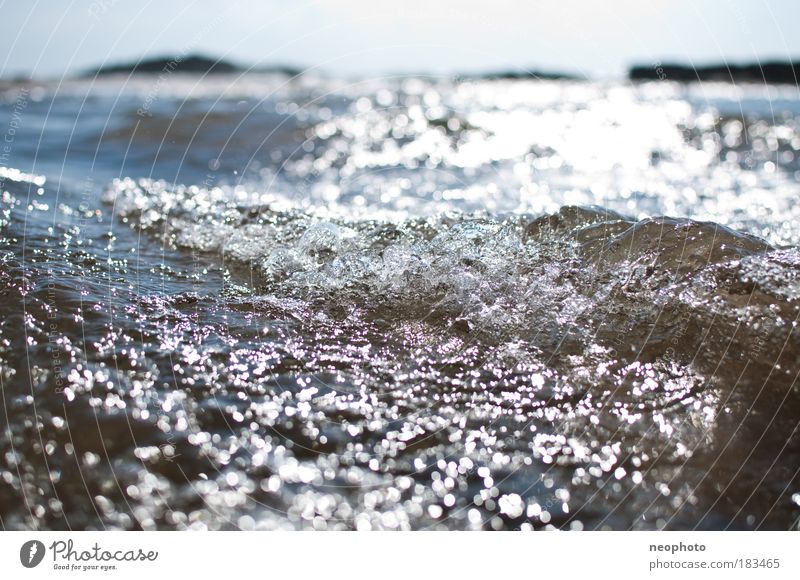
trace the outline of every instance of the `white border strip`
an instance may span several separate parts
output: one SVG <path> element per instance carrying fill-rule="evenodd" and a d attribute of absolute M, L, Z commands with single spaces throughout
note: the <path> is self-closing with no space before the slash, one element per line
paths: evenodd
<path fill-rule="evenodd" d="M 622 578 L 681 578 L 696 572 L 698 578 L 800 578 L 798 551 L 800 536 L 797 532 L 580 532 L 576 533 L 446 532 L 353 533 L 349 532 L 91 532 L 60 533 L 50 532 L 0 532 L 0 573 L 3 578 L 101 578 L 130 579 L 182 577 L 233 580 L 249 578 L 320 578 L 326 580 L 368 578 L 467 578 L 493 579 L 512 574 L 521 579 L 552 575 L 567 578 L 613 577 Z M 35 541 L 41 542 L 46 550 L 37 567 L 25 568 L 20 559 L 30 556 L 30 544 Z M 133 557 L 145 560 L 125 561 Z"/>

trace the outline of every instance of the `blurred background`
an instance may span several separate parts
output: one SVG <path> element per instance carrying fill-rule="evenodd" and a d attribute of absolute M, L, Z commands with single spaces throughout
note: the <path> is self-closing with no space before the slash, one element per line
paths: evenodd
<path fill-rule="evenodd" d="M 700 3 L 687 0 L 611 0 L 601 3 L 570 0 L 559 2 L 518 2 L 499 0 L 488 5 L 477 0 L 384 2 L 360 0 L 293 2 L 243 0 L 221 3 L 205 0 L 126 3 L 115 0 L 43 0 L 31 3 L 2 2 L 3 33 L 0 37 L 0 54 L 4 55 L 0 76 L 30 75 L 51 76 L 74 73 L 102 64 L 176 53 L 191 45 L 192 51 L 249 64 L 319 67 L 334 74 L 445 73 L 536 68 L 563 71 L 594 78 L 621 76 L 632 63 L 674 60 L 690 64 L 724 61 L 751 61 L 800 57 L 800 38 L 786 27 L 800 20 L 800 4 L 791 0 L 708 0 Z"/>

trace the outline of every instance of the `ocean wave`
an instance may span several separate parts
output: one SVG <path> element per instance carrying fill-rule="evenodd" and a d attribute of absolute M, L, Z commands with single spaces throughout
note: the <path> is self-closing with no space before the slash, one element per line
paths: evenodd
<path fill-rule="evenodd" d="M 793 96 L 729 86 L 464 80 L 411 78 L 348 82 L 305 75 L 296 81 L 255 76 L 240 80 L 180 77 L 154 87 L 151 79 L 76 81 L 32 95 L 13 150 L 0 174 L 0 354 L 5 428 L 0 434 L 1 525 L 10 529 L 275 529 L 519 529 L 789 528 L 797 522 L 798 311 L 800 263 L 796 172 L 799 146 Z M 785 115 L 770 115 L 774 96 L 792 102 Z M 731 111 L 741 101 L 751 113 Z"/>

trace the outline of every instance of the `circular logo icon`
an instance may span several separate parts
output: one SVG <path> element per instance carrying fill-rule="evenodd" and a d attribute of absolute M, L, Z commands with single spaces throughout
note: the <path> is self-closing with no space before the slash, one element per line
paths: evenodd
<path fill-rule="evenodd" d="M 20 560 L 23 566 L 27 568 L 33 568 L 40 564 L 45 555 L 45 547 L 43 543 L 37 540 L 32 540 L 24 543 L 20 550 Z"/>

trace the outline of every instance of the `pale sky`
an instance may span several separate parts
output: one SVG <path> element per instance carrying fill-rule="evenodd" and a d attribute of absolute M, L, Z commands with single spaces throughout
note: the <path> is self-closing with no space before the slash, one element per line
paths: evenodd
<path fill-rule="evenodd" d="M 43 0 L 26 2 L 0 1 L 3 28 L 0 37 L 0 78 L 29 73 L 41 77 L 75 73 L 100 65 L 193 51 L 246 64 L 283 64 L 318 68 L 331 74 L 366 75 L 399 72 L 445 73 L 524 69 L 572 72 L 595 78 L 622 75 L 630 64 L 675 61 L 697 64 L 726 60 L 733 62 L 800 58 L 800 0 L 608 0 L 604 1 L 542 0 L 513 1 L 503 0 L 396 0 L 282 1 L 140 0 Z"/>

